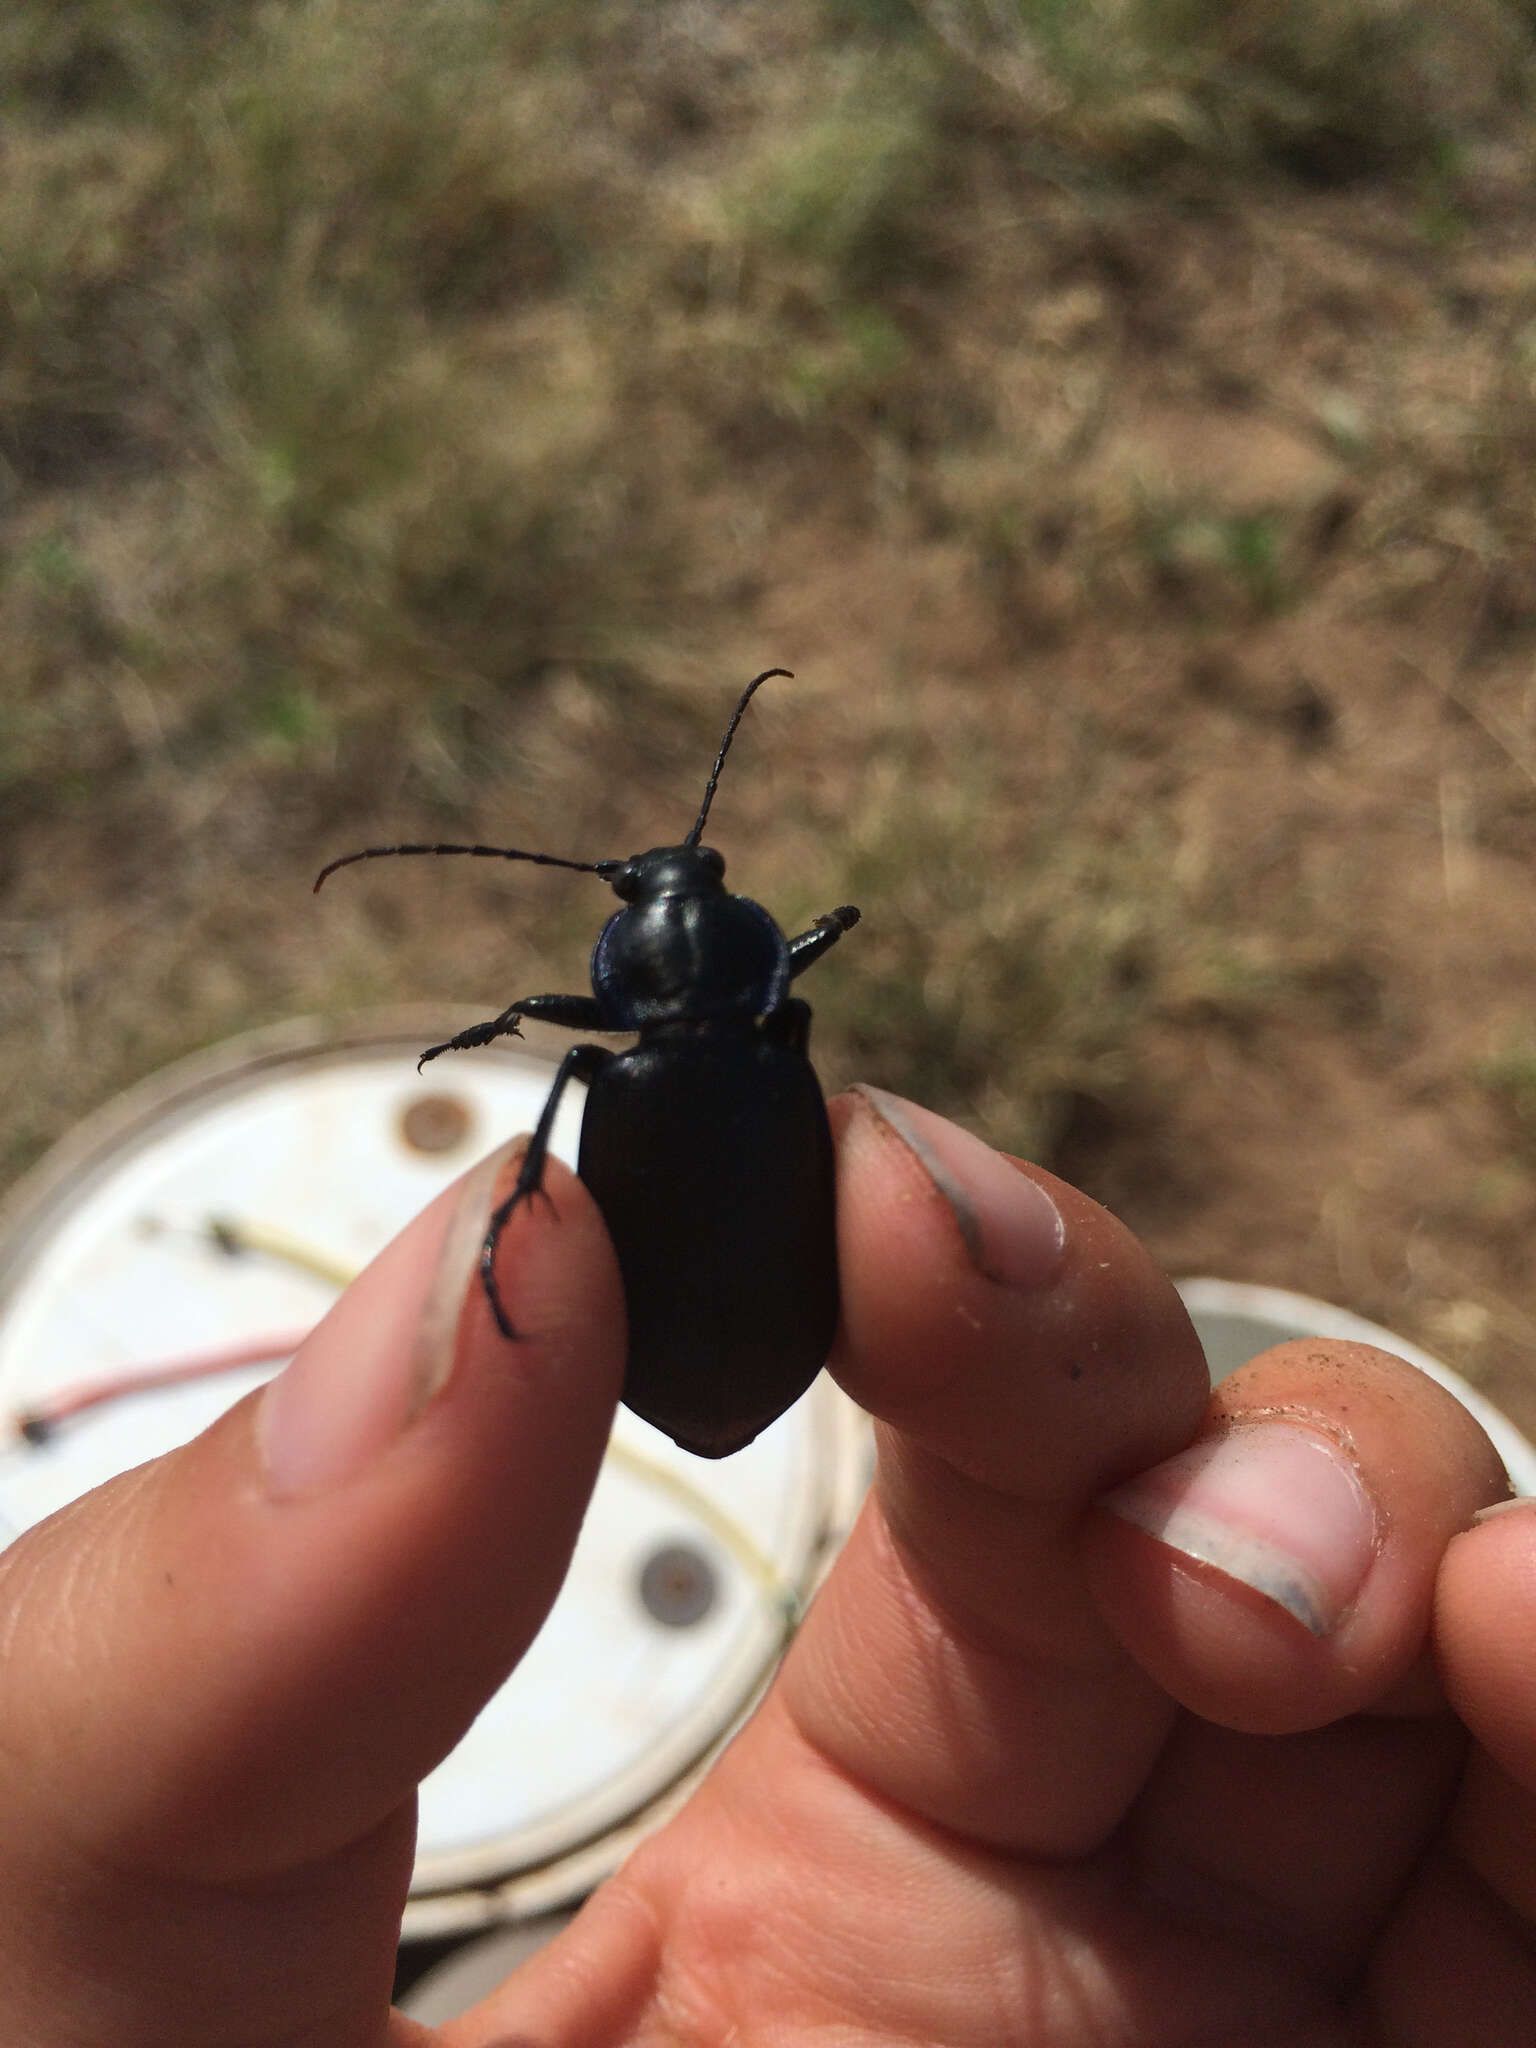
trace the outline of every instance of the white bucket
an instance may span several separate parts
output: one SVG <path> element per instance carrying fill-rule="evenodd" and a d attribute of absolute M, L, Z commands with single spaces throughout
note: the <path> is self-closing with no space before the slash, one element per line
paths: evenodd
<path fill-rule="evenodd" d="M 192 1437 L 277 1368 L 347 1280 L 445 1184 L 498 1141 L 533 1127 L 555 1071 L 540 1045 L 499 1045 L 416 1072 L 415 1054 L 464 1020 L 443 1012 L 290 1025 L 234 1041 L 158 1074 L 81 1125 L 11 1195 L 0 1215 L 0 1546 L 87 1489 Z M 404 1931 L 433 1938 L 550 1912 L 586 1895 L 677 1802 L 770 1678 L 799 1611 L 847 1532 L 869 1479 L 868 1422 L 824 1375 L 800 1402 L 735 1457 L 704 1464 L 622 1409 L 562 1593 L 522 1666 L 421 1789 L 417 1859 Z M 554 1150 L 573 1159 L 583 1092 L 573 1087 L 556 1123 Z"/>

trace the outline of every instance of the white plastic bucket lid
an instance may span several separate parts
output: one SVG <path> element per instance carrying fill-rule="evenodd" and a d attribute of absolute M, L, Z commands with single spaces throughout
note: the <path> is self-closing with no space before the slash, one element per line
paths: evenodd
<path fill-rule="evenodd" d="M 1175 1283 L 1204 1347 L 1213 1383 L 1273 1346 L 1296 1338 L 1329 1337 L 1372 1344 L 1403 1359 L 1442 1385 L 1477 1419 L 1504 1460 L 1515 1493 L 1536 1496 L 1536 1449 L 1513 1422 L 1451 1368 L 1400 1336 L 1340 1307 L 1280 1288 L 1197 1277 Z"/>

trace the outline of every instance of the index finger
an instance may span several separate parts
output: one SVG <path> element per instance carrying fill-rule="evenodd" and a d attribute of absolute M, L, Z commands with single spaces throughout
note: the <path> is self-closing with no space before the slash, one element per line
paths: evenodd
<path fill-rule="evenodd" d="M 862 1089 L 837 1104 L 843 1329 L 833 1367 L 846 1389 L 881 1420 L 877 1487 L 782 1676 L 782 1698 L 805 1736 L 863 1783 L 925 1818 L 1000 1850 L 1055 1857 L 1086 1852 L 1116 1825 L 1164 1738 L 1174 1709 L 1103 1623 L 1085 1582 L 1076 1537 L 1086 1506 L 1108 1486 L 1178 1450 L 1197 1430 L 1209 1389 L 1203 1353 L 1175 1290 L 1128 1231 L 1098 1205 L 1039 1169 L 1020 1166 L 927 1111 Z"/>

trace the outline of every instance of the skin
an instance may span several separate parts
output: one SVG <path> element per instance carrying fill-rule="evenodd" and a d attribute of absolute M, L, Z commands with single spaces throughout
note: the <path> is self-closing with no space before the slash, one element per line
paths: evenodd
<path fill-rule="evenodd" d="M 550 1200 L 517 1211 L 497 1266 L 522 1341 L 502 1341 L 471 1278 L 475 1231 L 516 1155 L 444 1196 L 377 1260 L 310 1339 L 281 1397 L 254 1395 L 193 1444 L 92 1494 L 0 1556 L 0 2037 L 12 2048 L 725 2048 L 922 2044 L 944 2048 L 1466 2048 L 1530 2042 L 1536 1977 L 1536 1507 L 1472 1519 L 1509 1490 L 1491 1447 L 1461 1407 L 1399 1361 L 1357 1345 L 1286 1345 L 1206 1395 L 1198 1349 L 1170 1285 L 1114 1219 L 1041 1171 L 927 1146 L 859 1094 L 835 1104 L 844 1318 L 834 1369 L 880 1423 L 876 1489 L 764 1704 L 683 1812 L 595 1896 L 570 1930 L 472 2013 L 435 2034 L 387 2010 L 396 1932 L 411 1859 L 414 1790 L 531 1642 L 558 1586 L 600 1458 L 623 1368 L 623 1306 L 603 1226 L 578 1182 L 551 1166 Z M 1250 1447 L 1302 1440 L 1351 1471 L 1373 1534 L 1325 1627 L 1305 1627 L 1277 1598 L 1097 1502 L 1149 1470 L 1178 1494 L 1183 1447 L 1238 1431 Z M 1029 1216 L 1030 1183 L 1049 1192 L 1065 1230 L 1052 1252 Z"/>

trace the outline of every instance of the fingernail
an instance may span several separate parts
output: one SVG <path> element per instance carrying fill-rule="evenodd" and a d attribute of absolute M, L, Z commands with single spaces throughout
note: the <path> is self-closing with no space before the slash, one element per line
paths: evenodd
<path fill-rule="evenodd" d="M 452 1372 L 460 1316 L 492 1208 L 516 1167 L 525 1139 L 491 1153 L 464 1177 L 452 1195 L 446 1223 L 433 1205 L 347 1290 L 277 1378 L 266 1388 L 256 1429 L 272 1498 L 319 1493 L 343 1484 L 383 1454 L 443 1386 Z M 423 1257 L 416 1233 L 430 1231 L 437 1236 L 436 1254 Z"/>
<path fill-rule="evenodd" d="M 1378 1526 L 1374 1506 L 1346 1452 L 1324 1435 L 1290 1424 L 1271 1422 L 1238 1426 L 1197 1443 L 1132 1482 L 1104 1496 L 1099 1505 L 1186 1556 L 1223 1573 L 1279 1605 L 1315 1636 L 1329 1635 L 1357 1597 L 1378 1547 Z"/>
<path fill-rule="evenodd" d="M 1522 1510 L 1536 1515 L 1536 1500 L 1527 1495 L 1515 1495 L 1478 1510 L 1472 1517 L 1473 1524 L 1478 1525 L 1514 1511 Z"/>
<path fill-rule="evenodd" d="M 1066 1237 L 1062 1215 L 1045 1189 L 983 1141 L 924 1108 L 876 1088 L 860 1085 L 853 1090 L 914 1155 L 953 1213 L 972 1264 L 987 1278 L 1020 1290 L 1038 1289 L 1055 1276 L 1064 1256 Z"/>

